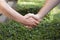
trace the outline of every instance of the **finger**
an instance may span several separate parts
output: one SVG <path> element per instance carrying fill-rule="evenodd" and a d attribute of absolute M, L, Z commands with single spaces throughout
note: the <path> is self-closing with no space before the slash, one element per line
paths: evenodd
<path fill-rule="evenodd" d="M 24 16 L 27 17 L 29 16 L 30 18 L 31 14 L 32 13 L 29 13 Z"/>
<path fill-rule="evenodd" d="M 41 20 L 35 17 L 31 17 L 33 18 L 37 21 L 39 21 Z"/>
<path fill-rule="evenodd" d="M 26 19 L 33 17 L 31 16 L 35 14 L 28 13 L 30 14 L 26 14 L 25 17 L 26 18 L 28 18 Z"/>
<path fill-rule="evenodd" d="M 38 25 L 39 23 L 40 22 L 32 18 L 31 19 L 32 21 Z"/>
<path fill-rule="evenodd" d="M 30 18 L 31 23 L 32 21 L 32 26 L 34 26 L 38 25 L 39 22 L 38 22 L 32 18 Z"/>
<path fill-rule="evenodd" d="M 35 20 L 40 21 L 40 18 L 38 16 L 34 15 L 31 17 L 35 19 Z"/>
<path fill-rule="evenodd" d="M 34 21 L 38 26 L 39 22 L 39 21 L 34 20 Z"/>
<path fill-rule="evenodd" d="M 32 21 L 34 22 L 34 26 L 36 26 L 40 23 L 36 21 Z"/>
<path fill-rule="evenodd" d="M 23 17 L 28 18 L 30 17 L 29 14 L 27 14 Z"/>

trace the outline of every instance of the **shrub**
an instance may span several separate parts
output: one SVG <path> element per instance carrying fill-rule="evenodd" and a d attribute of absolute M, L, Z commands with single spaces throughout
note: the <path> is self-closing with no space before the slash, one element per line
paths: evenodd
<path fill-rule="evenodd" d="M 5 24 L 0 24 L 0 40 L 58 40 L 59 39 L 60 40 L 60 22 L 55 21 L 57 22 L 52 22 L 50 23 L 45 21 L 41 21 L 43 22 L 41 23 L 36 27 L 32 29 L 30 29 L 24 28 L 26 27 L 14 21 L 11 21 Z"/>
<path fill-rule="evenodd" d="M 50 14 L 47 15 L 43 20 L 42 22 L 40 22 L 40 24 L 38 26 L 32 29 L 28 29 L 25 26 L 12 20 L 6 23 L 0 23 L 0 40 L 60 40 L 60 21 L 59 20 L 60 19 L 60 16 L 59 16 L 60 14 L 59 15 L 60 12 L 59 9 L 57 7 L 53 9 L 50 13 Z M 36 6 L 32 6 L 32 5 L 31 6 L 26 6 L 26 8 L 24 8 L 23 6 L 20 5 L 20 6 L 18 6 L 18 11 L 22 13 L 27 13 L 27 10 L 26 9 L 28 9 L 29 10 L 29 12 L 32 12 L 35 13 L 35 8 L 37 8 L 36 10 L 38 10 L 39 8 L 37 8 Z M 32 11 L 30 7 L 34 7 L 32 8 Z M 25 1 L 28 1 L 28 0 Z M 22 11 L 22 10 L 24 10 Z M 23 1 L 23 0 L 22 0 Z M 32 0 L 31 0 L 32 1 Z M 24 5 L 25 6 L 25 5 Z M 20 7 L 20 8 L 19 8 Z M 37 12 L 37 11 L 36 12 Z"/>
<path fill-rule="evenodd" d="M 39 10 L 43 5 L 44 1 L 36 0 L 18 0 L 17 4 L 17 8 L 16 6 L 18 12 L 19 12 L 24 15 L 25 14 L 30 12 L 31 13 L 37 13 Z"/>

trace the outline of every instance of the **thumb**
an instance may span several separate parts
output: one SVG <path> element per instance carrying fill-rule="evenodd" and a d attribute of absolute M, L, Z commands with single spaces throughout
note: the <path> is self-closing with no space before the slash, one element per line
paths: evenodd
<path fill-rule="evenodd" d="M 33 17 L 31 16 L 35 14 L 33 14 L 29 13 L 24 16 L 24 17 L 28 19 L 28 18 Z"/>
<path fill-rule="evenodd" d="M 42 20 L 38 17 L 40 16 L 34 15 L 31 17 L 38 21 L 40 21 Z"/>

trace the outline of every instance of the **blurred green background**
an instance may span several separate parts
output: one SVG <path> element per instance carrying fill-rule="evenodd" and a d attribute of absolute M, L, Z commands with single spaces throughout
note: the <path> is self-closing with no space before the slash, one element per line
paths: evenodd
<path fill-rule="evenodd" d="M 28 29 L 23 25 L 12 20 L 8 21 L 10 22 L 4 23 L 0 23 L 0 40 L 60 40 L 60 9 L 58 5 L 57 7 L 55 7 L 52 11 L 47 14 L 49 15 L 46 15 L 40 24 L 36 27 L 32 29 Z M 25 15 L 27 13 L 35 13 L 36 14 L 39 10 L 40 9 L 41 9 L 45 1 L 46 0 L 18 0 L 16 10 L 22 14 Z"/>

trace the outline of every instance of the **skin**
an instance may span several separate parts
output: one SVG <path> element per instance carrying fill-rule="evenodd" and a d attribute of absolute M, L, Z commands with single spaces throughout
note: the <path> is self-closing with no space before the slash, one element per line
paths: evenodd
<path fill-rule="evenodd" d="M 42 8 L 37 14 L 41 20 L 48 12 L 49 12 L 56 6 L 60 3 L 60 0 L 46 0 L 46 2 Z"/>
<path fill-rule="evenodd" d="M 27 16 L 27 18 L 32 17 L 38 21 L 41 21 L 43 18 L 49 12 L 56 6 L 60 3 L 60 0 L 46 0 L 45 4 L 44 5 L 36 15 L 28 14 L 26 16 Z M 29 15 L 30 15 L 30 16 Z M 28 16 L 29 16 L 29 17 Z"/>
<path fill-rule="evenodd" d="M 39 22 L 32 18 L 32 17 L 28 19 L 26 18 L 24 17 L 26 16 L 23 16 L 10 7 L 5 1 L 6 0 L 0 0 L 0 12 L 7 16 L 8 17 L 14 20 L 23 24 L 27 26 L 36 26 Z"/>
<path fill-rule="evenodd" d="M 56 6 L 60 3 L 60 0 L 46 0 L 45 4 L 44 5 L 36 15 L 33 14 L 33 15 L 30 13 L 25 15 L 28 20 L 30 17 L 31 17 L 38 21 L 42 21 L 43 17 L 49 12 Z M 32 29 L 32 26 L 31 27 Z"/>
<path fill-rule="evenodd" d="M 2 6 L 4 6 L 4 5 L 1 6 L 1 2 L 0 2 L 0 5 L 1 7 L 0 8 L 1 10 L 0 11 L 2 12 L 1 10 L 3 10 L 4 12 L 3 13 L 7 16 L 9 17 L 10 16 L 13 20 L 20 22 L 24 24 L 25 22 L 27 23 L 29 23 L 29 22 L 26 22 L 27 20 L 26 19 L 29 19 L 29 20 L 34 20 L 34 21 L 32 21 L 32 22 L 35 22 L 38 23 L 38 22 L 36 22 L 36 19 L 37 21 L 41 21 L 41 19 L 43 19 L 43 18 L 51 10 L 60 3 L 60 0 L 46 0 L 46 2 L 45 4 L 42 8 L 36 15 L 31 15 L 31 14 L 29 14 L 24 16 L 25 18 L 24 19 L 22 15 L 18 14 L 16 11 L 11 12 L 11 11 L 8 11 L 10 9 L 11 10 L 11 8 L 10 7 L 6 7 L 6 8 L 4 7 L 3 8 L 5 8 L 5 9 L 1 9 L 2 8 Z M 6 9 L 7 8 L 8 10 L 7 10 L 7 12 L 5 11 Z M 28 24 L 29 26 L 32 27 L 32 26 Z M 17 18 L 17 16 L 19 17 Z M 24 21 L 25 19 L 26 21 Z M 26 23 L 25 25 L 27 25 Z M 35 24 L 36 27 L 36 24 Z M 14 14 L 14 13 L 16 13 Z M 31 17 L 33 17 L 31 18 Z M 19 18 L 21 18 L 19 19 Z M 3 4 L 3 3 L 2 3 Z M 5 4 L 5 3 L 4 3 Z M 9 9 L 8 9 L 9 8 Z M 13 17 L 13 18 L 12 18 Z M 23 19 L 22 18 L 23 18 Z M 26 18 L 26 19 L 25 18 Z M 22 20 L 21 19 L 22 19 Z M 35 19 L 35 20 L 34 19 Z M 23 22 L 24 21 L 24 22 Z M 31 22 L 31 21 L 30 21 Z"/>

